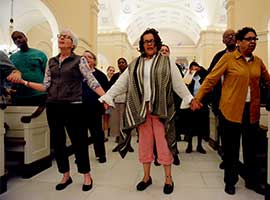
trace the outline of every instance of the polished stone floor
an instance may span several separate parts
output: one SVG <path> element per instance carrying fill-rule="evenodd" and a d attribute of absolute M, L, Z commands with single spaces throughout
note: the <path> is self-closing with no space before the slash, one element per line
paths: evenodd
<path fill-rule="evenodd" d="M 98 163 L 93 154 L 93 146 L 88 147 L 91 160 L 92 174 L 94 182 L 94 186 L 92 190 L 88 192 L 81 191 L 83 177 L 77 173 L 76 167 L 74 163 L 74 156 L 70 157 L 71 172 L 73 180 L 73 184 L 69 185 L 64 191 L 56 191 L 55 186 L 61 177 L 57 170 L 55 161 L 52 167 L 35 176 L 30 179 L 24 179 L 15 176 L 9 179 L 8 184 L 8 191 L 0 195 L 0 200 L 106 200 L 104 199 L 113 200 L 161 200 L 165 199 L 172 200 L 262 200 L 265 198 L 244 187 L 244 183 L 241 177 L 236 187 L 236 194 L 232 196 L 224 193 L 223 171 L 218 168 L 220 161 L 219 156 L 204 142 L 204 146 L 207 151 L 205 155 L 195 152 L 196 146 L 193 147 L 194 151 L 190 154 L 185 154 L 186 142 L 180 142 L 177 144 L 180 149 L 181 166 L 173 166 L 172 171 L 175 185 L 174 192 L 170 195 L 163 194 L 164 175 L 162 166 L 157 167 L 153 165 L 151 171 L 151 175 L 153 180 L 153 184 L 143 192 L 136 191 L 136 185 L 141 179 L 143 175 L 143 170 L 138 161 L 138 155 L 136 137 L 132 138 L 132 144 L 135 150 L 135 153 L 128 153 L 125 159 L 122 159 L 118 153 L 113 153 L 112 149 L 115 145 L 114 138 L 110 138 L 106 144 L 107 152 L 107 162 L 103 164 Z"/>

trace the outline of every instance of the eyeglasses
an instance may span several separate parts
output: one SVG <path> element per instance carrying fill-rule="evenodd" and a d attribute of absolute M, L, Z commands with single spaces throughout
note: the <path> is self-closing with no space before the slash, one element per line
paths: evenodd
<path fill-rule="evenodd" d="M 58 34 L 57 37 L 59 38 L 63 37 L 65 39 L 71 39 L 69 40 L 73 41 L 72 37 L 68 35 L 60 34 Z"/>
<path fill-rule="evenodd" d="M 151 45 L 155 43 L 154 39 L 150 39 L 152 40 L 147 40 L 143 41 L 143 44 Z"/>
<path fill-rule="evenodd" d="M 246 37 L 248 38 L 243 38 L 243 40 L 245 40 L 249 42 L 254 41 L 255 42 L 259 39 L 256 37 Z"/>

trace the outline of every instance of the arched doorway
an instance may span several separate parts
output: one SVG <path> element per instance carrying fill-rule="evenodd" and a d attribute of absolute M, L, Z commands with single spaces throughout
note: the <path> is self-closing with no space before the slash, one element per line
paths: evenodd
<path fill-rule="evenodd" d="M 58 25 L 56 20 L 53 14 L 49 8 L 40 0 L 18 0 L 20 1 L 12 0 L 1 0 L 0 13 L 1 13 L 0 26 L 0 42 L 2 45 L 0 48 L 3 50 L 9 51 L 13 43 L 11 40 L 10 35 L 12 31 L 17 30 L 21 31 L 27 34 L 29 40 L 30 46 L 41 49 L 49 56 L 55 55 L 57 52 L 57 44 L 55 39 L 54 39 L 59 31 Z M 13 24 L 10 23 L 10 18 L 13 18 L 14 20 Z M 36 35 L 35 33 L 41 33 Z"/>

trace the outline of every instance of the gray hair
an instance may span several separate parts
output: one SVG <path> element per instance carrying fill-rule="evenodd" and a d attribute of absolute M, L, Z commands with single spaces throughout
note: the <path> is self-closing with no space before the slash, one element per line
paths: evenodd
<path fill-rule="evenodd" d="M 70 37 L 71 36 L 74 47 L 72 50 L 73 50 L 77 47 L 78 43 L 79 40 L 77 36 L 72 30 L 68 29 L 63 29 L 60 33 L 66 32 L 70 33 Z"/>

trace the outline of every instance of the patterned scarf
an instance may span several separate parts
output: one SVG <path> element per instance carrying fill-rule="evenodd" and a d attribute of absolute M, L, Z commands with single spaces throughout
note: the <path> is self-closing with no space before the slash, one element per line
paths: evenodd
<path fill-rule="evenodd" d="M 149 110 L 151 115 L 158 116 L 165 126 L 166 136 L 167 141 L 172 153 L 176 153 L 175 129 L 174 122 L 173 118 L 175 113 L 174 108 L 174 104 L 172 88 L 172 84 L 169 58 L 159 55 L 155 56 L 152 64 L 150 73 L 151 91 L 151 99 L 149 103 Z M 146 121 L 146 103 L 144 100 L 144 81 L 143 77 L 144 69 L 144 59 L 141 55 L 131 63 L 128 68 L 129 72 L 129 80 L 127 97 L 127 101 L 124 118 L 124 130 L 126 133 L 131 132 L 126 130 L 129 130 L 138 126 Z"/>

